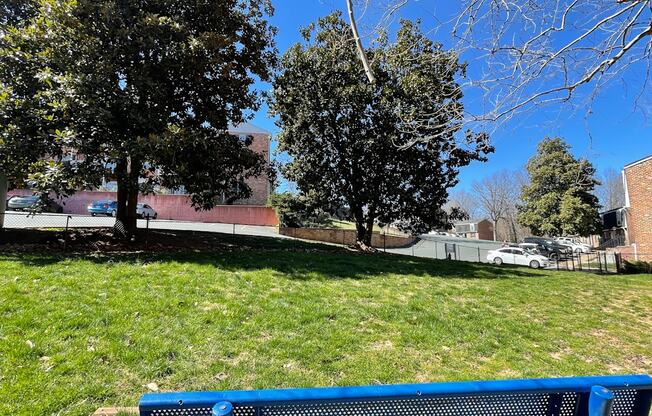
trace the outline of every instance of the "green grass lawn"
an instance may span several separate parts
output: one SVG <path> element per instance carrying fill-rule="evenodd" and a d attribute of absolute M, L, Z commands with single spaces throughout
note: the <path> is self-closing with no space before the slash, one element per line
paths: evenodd
<path fill-rule="evenodd" d="M 100 406 L 134 406 L 149 384 L 156 383 L 161 391 L 317 386 L 625 373 L 652 373 L 652 275 L 604 276 L 581 273 L 539 271 L 383 255 L 360 255 L 333 248 L 311 251 L 302 246 L 276 242 L 270 251 L 263 243 L 242 250 L 235 247 L 211 253 L 93 256 L 0 254 L 0 415 L 87 415 Z"/>

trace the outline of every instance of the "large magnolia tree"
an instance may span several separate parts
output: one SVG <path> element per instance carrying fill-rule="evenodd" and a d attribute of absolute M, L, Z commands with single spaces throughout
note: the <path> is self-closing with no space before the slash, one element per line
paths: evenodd
<path fill-rule="evenodd" d="M 447 199 L 447 190 L 456 184 L 459 169 L 475 160 L 483 160 L 492 149 L 485 134 L 460 133 L 463 109 L 459 101 L 462 95 L 453 78 L 464 74 L 464 65 L 459 62 L 456 54 L 427 39 L 414 24 L 404 20 L 391 47 L 386 37 L 365 52 L 376 79 L 371 83 L 367 82 L 366 73 L 361 69 L 352 30 L 338 12 L 319 20 L 317 24 L 303 31 L 304 43 L 293 45 L 282 58 L 280 72 L 273 82 L 272 113 L 278 116 L 279 150 L 288 153 L 293 160 L 283 167 L 284 176 L 296 182 L 303 197 L 322 206 L 348 206 L 356 225 L 358 246 L 370 246 L 374 224 L 395 224 L 407 231 L 417 233 L 446 225 L 450 220 L 442 208 Z M 426 136 L 434 138 L 424 143 L 416 139 Z"/>
<path fill-rule="evenodd" d="M 99 185 L 101 178 L 108 175 L 117 180 L 117 223 L 126 236 L 133 236 L 136 226 L 136 204 L 140 187 L 159 184 L 168 188 L 186 187 L 196 208 L 208 209 L 223 197 L 230 199 L 247 197 L 251 191 L 244 180 L 249 176 L 265 174 L 264 157 L 248 149 L 249 141 L 228 135 L 228 125 L 243 122 L 243 109 L 257 109 L 259 104 L 258 96 L 251 88 L 256 78 L 268 80 L 277 56 L 273 46 L 274 29 L 266 21 L 272 10 L 269 0 L 177 0 L 155 1 L 131 0 L 40 0 L 11 3 L 2 8 L 0 46 L 0 171 L 6 173 L 10 181 L 19 185 L 30 175 L 33 183 L 63 193 Z M 77 158 L 65 157 L 71 152 L 82 156 Z"/>

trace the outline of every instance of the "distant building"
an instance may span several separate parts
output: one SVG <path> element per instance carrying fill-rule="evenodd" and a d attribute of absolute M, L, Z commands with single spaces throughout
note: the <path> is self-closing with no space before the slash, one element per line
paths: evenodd
<path fill-rule="evenodd" d="M 153 193 L 139 196 L 139 202 L 151 205 L 157 211 L 159 219 L 224 223 L 274 226 L 278 224 L 278 220 L 273 208 L 266 206 L 271 190 L 271 184 L 266 174 L 258 177 L 247 178 L 247 183 L 252 190 L 250 198 L 235 201 L 228 204 L 223 197 L 212 210 L 198 211 L 192 206 L 190 197 L 182 187 L 178 189 L 171 189 L 155 188 Z M 116 200 L 117 184 L 109 179 L 104 181 L 99 189 L 92 191 L 80 191 L 65 199 L 59 201 L 64 208 L 64 213 L 71 214 L 87 214 L 87 206 L 94 201 L 101 200 Z M 229 128 L 229 133 L 244 140 L 248 137 L 253 138 L 249 148 L 263 155 L 268 164 L 270 160 L 270 149 L 271 133 L 249 123 L 245 123 Z M 80 160 L 84 156 L 79 154 L 73 149 L 68 149 L 66 160 Z M 17 189 L 9 191 L 8 196 L 19 195 L 31 195 L 32 191 L 28 189 Z M 112 169 L 112 165 L 106 167 Z"/>
<path fill-rule="evenodd" d="M 250 123 L 243 123 L 236 126 L 230 126 L 229 131 L 230 135 L 240 137 L 243 141 L 248 137 L 252 137 L 252 143 L 250 149 L 263 155 L 269 165 L 270 159 L 270 149 L 271 133 Z M 247 205 L 266 206 L 271 190 L 271 185 L 269 180 L 265 174 L 261 176 L 249 178 L 245 181 L 251 189 L 251 196 L 248 198 L 234 201 L 231 205 Z M 177 189 L 169 189 L 157 187 L 153 189 L 156 194 L 187 195 L 184 186 Z M 98 191 L 113 192 L 117 192 L 117 182 L 110 180 L 104 180 Z M 73 160 L 79 157 L 74 151 L 71 151 L 68 157 Z M 227 200 L 223 197 L 219 204 L 226 204 Z M 139 182 L 145 182 L 145 178 L 141 178 Z"/>
<path fill-rule="evenodd" d="M 237 135 L 244 139 L 250 135 L 253 139 L 250 149 L 263 155 L 269 165 L 270 159 L 270 149 L 271 133 L 250 123 L 243 123 L 237 126 L 233 126 L 229 128 L 230 135 Z M 265 174 L 261 176 L 250 178 L 246 181 L 252 192 L 250 198 L 236 201 L 234 205 L 251 205 L 266 206 L 271 192 L 271 185 L 269 179 Z"/>
<path fill-rule="evenodd" d="M 487 219 L 474 219 L 469 221 L 457 222 L 454 225 L 455 232 L 459 235 L 466 238 L 480 240 L 493 240 L 493 225 L 491 221 Z"/>

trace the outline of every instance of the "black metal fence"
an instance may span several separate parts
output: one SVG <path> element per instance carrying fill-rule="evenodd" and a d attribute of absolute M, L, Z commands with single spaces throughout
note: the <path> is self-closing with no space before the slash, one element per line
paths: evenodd
<path fill-rule="evenodd" d="M 443 259 L 481 263 L 489 263 L 488 254 L 491 250 L 495 250 L 502 247 L 501 243 L 495 242 L 470 240 L 466 241 L 438 240 L 434 238 L 425 237 L 409 248 L 386 250 L 394 253 L 426 258 Z M 622 269 L 622 259 L 617 253 L 606 251 L 594 251 L 589 253 L 568 253 L 550 261 L 549 269 L 572 271 L 582 271 L 602 273 L 619 273 Z"/>

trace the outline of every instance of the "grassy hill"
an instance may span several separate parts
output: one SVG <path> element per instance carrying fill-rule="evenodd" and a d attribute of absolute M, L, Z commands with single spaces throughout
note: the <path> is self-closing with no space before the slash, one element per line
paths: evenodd
<path fill-rule="evenodd" d="M 652 326 L 652 276 L 604 276 L 441 261 L 385 255 L 363 255 L 323 246 L 225 236 L 229 243 L 214 251 L 147 255 L 140 254 L 76 255 L 0 254 L 0 410 L 0 414 L 42 414 L 87 415 L 100 406 L 133 406 L 153 382 L 162 391 L 341 385 L 623 373 L 652 373 L 650 330 Z"/>

